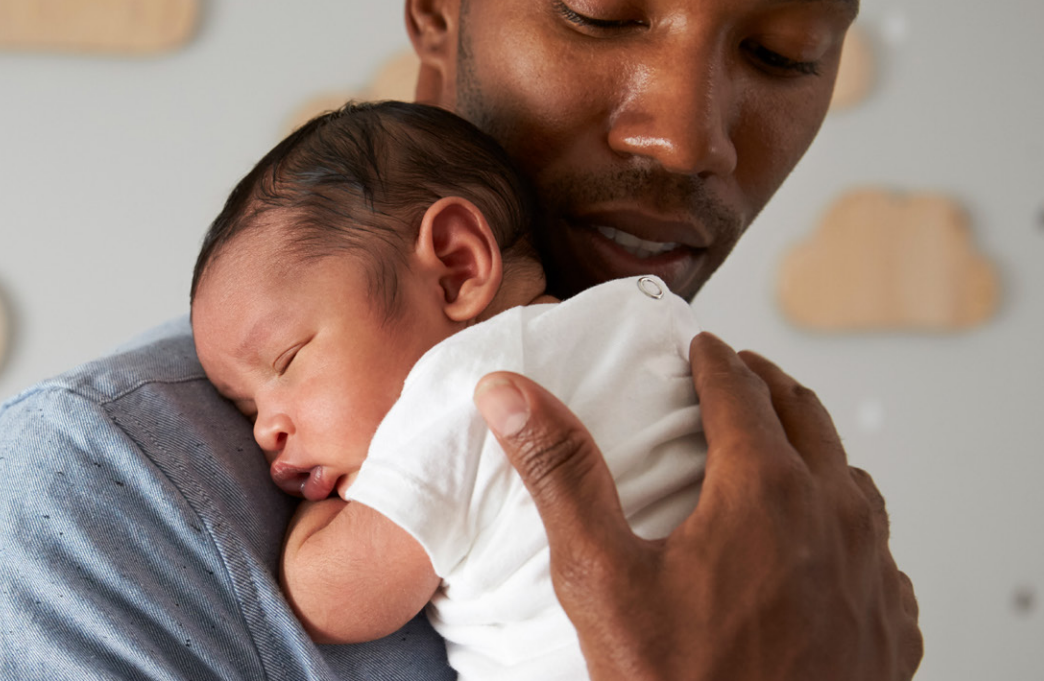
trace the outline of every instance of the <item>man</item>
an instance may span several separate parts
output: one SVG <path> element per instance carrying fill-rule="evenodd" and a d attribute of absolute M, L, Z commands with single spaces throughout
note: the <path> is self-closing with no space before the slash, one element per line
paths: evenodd
<path fill-rule="evenodd" d="M 811 143 L 828 109 L 844 37 L 858 10 L 858 0 L 638 0 L 408 0 L 407 25 L 422 66 L 417 98 L 455 110 L 497 137 L 535 180 L 550 215 L 538 237 L 554 292 L 567 295 L 609 278 L 654 272 L 678 293 L 691 298 L 720 264 Z M 592 673 L 599 678 L 760 678 L 771 670 L 782 678 L 906 678 L 914 673 L 922 652 L 912 588 L 890 559 L 883 502 L 866 473 L 849 469 L 832 421 L 815 396 L 766 360 L 753 354 L 739 355 L 706 333 L 691 348 L 710 449 L 703 499 L 696 513 L 663 545 L 637 541 L 614 506 L 615 496 L 595 445 L 562 405 L 520 376 L 493 376 L 476 390 L 478 403 L 541 507 L 550 538 L 556 590 L 579 632 Z"/>
<path fill-rule="evenodd" d="M 421 617 L 391 637 L 363 646 L 314 646 L 293 618 L 273 579 L 280 537 L 294 505 L 271 484 L 246 422 L 204 381 L 183 320 L 139 340 L 124 351 L 32 388 L 0 411 L 0 624 L 0 678 L 374 678 L 450 678 L 440 643 Z M 556 291 L 564 294 L 637 269 L 657 273 L 680 293 L 691 297 L 719 264 L 810 143 L 826 110 L 843 35 L 856 10 L 849 0 L 407 0 L 406 24 L 423 63 L 417 97 L 456 109 L 497 135 L 535 178 L 552 216 L 539 238 Z M 665 542 L 638 542 L 623 524 L 600 457 L 580 424 L 540 388 L 512 375 L 492 375 L 477 389 L 476 400 L 535 496 L 549 532 L 556 590 L 578 629 L 593 678 L 861 679 L 910 678 L 921 656 L 913 591 L 890 560 L 883 504 L 867 475 L 849 470 L 831 421 L 812 394 L 756 354 L 737 354 L 715 338 L 703 334 L 693 342 L 694 379 L 701 398 L 710 449 L 704 493 L 698 511 Z"/>

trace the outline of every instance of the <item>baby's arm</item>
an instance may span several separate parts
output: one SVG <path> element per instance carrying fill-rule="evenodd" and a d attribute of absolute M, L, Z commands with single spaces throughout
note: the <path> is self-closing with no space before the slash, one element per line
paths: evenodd
<path fill-rule="evenodd" d="M 360 503 L 331 498 L 320 502 L 303 502 L 289 525 L 282 555 L 281 582 L 290 604 L 312 639 L 318 643 L 352 643 L 373 640 L 395 632 L 416 615 L 431 598 L 440 582 L 424 549 L 411 535 L 381 514 Z"/>

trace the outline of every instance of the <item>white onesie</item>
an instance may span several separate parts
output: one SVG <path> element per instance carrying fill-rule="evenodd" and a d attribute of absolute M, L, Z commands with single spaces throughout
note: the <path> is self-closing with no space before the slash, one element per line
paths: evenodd
<path fill-rule="evenodd" d="M 452 336 L 426 353 L 410 372 L 401 395 L 380 426 L 348 498 L 370 506 L 403 527 L 423 545 L 442 584 L 427 608 L 430 621 L 447 642 L 449 661 L 463 679 L 582 679 L 588 676 L 575 631 L 557 602 L 550 579 L 547 538 L 532 499 L 473 404 L 473 391 L 480 378 L 491 371 L 510 370 L 533 378 L 567 404 L 593 434 L 617 483 L 624 512 L 636 533 L 646 538 L 663 538 L 696 507 L 706 450 L 688 357 L 689 342 L 699 330 L 690 306 L 653 276 L 605 282 L 561 303 L 516 307 Z"/>

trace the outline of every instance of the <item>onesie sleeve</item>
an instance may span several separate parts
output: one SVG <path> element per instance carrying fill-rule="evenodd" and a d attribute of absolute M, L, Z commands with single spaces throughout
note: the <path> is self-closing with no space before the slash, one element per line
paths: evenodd
<path fill-rule="evenodd" d="M 500 509 L 498 490 L 506 490 L 512 468 L 472 402 L 475 386 L 484 375 L 497 370 L 522 371 L 519 312 L 517 308 L 456 335 L 429 351 L 410 372 L 401 395 L 376 432 L 367 457 L 345 498 L 370 506 L 410 533 L 425 549 L 437 574 L 444 578 L 467 554 L 476 535 Z"/>

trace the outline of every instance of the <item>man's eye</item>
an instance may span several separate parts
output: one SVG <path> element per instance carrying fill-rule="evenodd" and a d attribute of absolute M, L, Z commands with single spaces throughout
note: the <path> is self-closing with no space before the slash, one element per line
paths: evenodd
<path fill-rule="evenodd" d="M 565 19 L 569 22 L 581 28 L 607 30 L 626 28 L 636 26 L 643 26 L 646 24 L 640 20 L 630 19 L 620 20 L 596 18 L 580 14 L 560 0 L 556 0 L 554 4 L 556 11 Z"/>
<path fill-rule="evenodd" d="M 743 44 L 744 49 L 764 68 L 772 72 L 790 75 L 804 75 L 819 76 L 819 63 L 815 61 L 801 61 L 793 60 L 758 43 L 752 41 L 748 41 Z"/>

